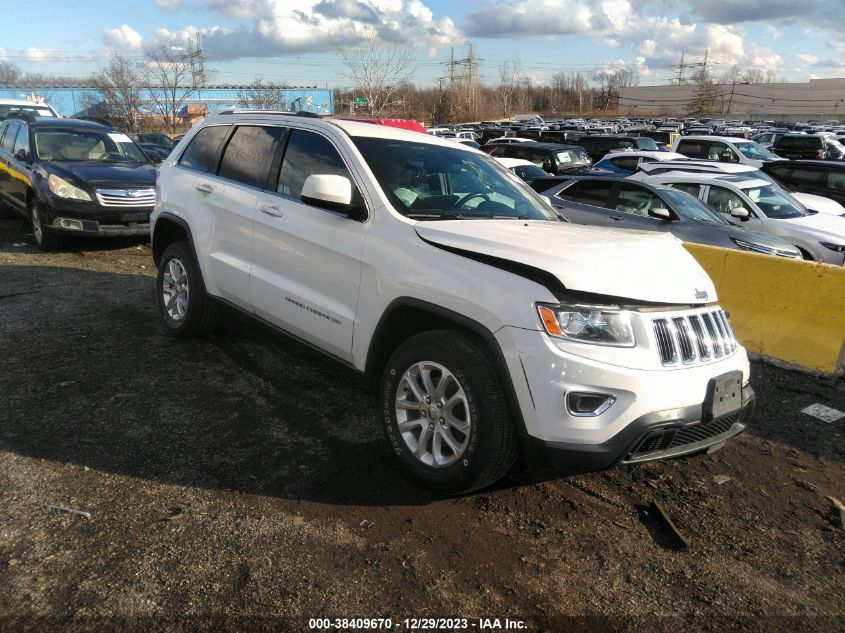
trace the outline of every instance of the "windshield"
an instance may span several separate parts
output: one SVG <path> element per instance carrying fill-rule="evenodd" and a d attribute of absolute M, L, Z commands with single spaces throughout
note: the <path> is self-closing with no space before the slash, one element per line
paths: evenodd
<path fill-rule="evenodd" d="M 397 211 L 408 217 L 425 220 L 476 218 L 512 218 L 546 220 L 559 220 L 551 208 L 543 203 L 525 183 L 484 154 L 465 150 L 424 143 L 365 137 L 353 137 L 354 142 Z"/>
<path fill-rule="evenodd" d="M 75 161 L 118 162 L 147 163 L 148 159 L 139 147 L 125 134 L 117 132 L 104 132 L 92 130 L 48 129 L 35 132 L 35 148 L 37 158 L 41 160 Z"/>
<path fill-rule="evenodd" d="M 751 159 L 764 160 L 771 160 L 779 158 L 776 155 L 754 142 L 735 142 L 734 145 L 744 156 Z"/>
<path fill-rule="evenodd" d="M 788 219 L 802 217 L 808 215 L 803 205 L 783 190 L 773 185 L 751 188 L 742 190 L 760 209 L 768 217 L 774 219 Z"/>
<path fill-rule="evenodd" d="M 556 152 L 556 158 L 559 165 L 567 166 L 590 165 L 592 161 L 583 149 L 571 149 Z"/>
<path fill-rule="evenodd" d="M 674 210 L 688 219 L 720 224 L 730 224 L 727 221 L 712 211 L 704 204 L 700 200 L 685 192 L 673 189 L 661 190 L 661 195 L 671 203 Z"/>

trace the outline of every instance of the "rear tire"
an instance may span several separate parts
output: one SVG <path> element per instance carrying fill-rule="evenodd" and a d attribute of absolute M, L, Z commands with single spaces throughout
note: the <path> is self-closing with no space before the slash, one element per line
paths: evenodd
<path fill-rule="evenodd" d="M 403 342 L 388 361 L 381 379 L 382 422 L 389 447 L 411 476 L 424 486 L 450 494 L 465 493 L 491 485 L 505 475 L 515 463 L 518 454 L 515 428 L 510 420 L 504 386 L 494 364 L 490 351 L 482 342 L 467 334 L 451 330 L 436 330 L 418 334 Z"/>
<path fill-rule="evenodd" d="M 159 262 L 156 288 L 158 310 L 168 330 L 176 336 L 185 337 L 201 336 L 210 333 L 216 324 L 217 318 L 217 311 L 206 292 L 201 273 L 190 245 L 186 242 L 176 242 L 166 248 Z"/>
<path fill-rule="evenodd" d="M 37 201 L 33 200 L 30 204 L 29 214 L 30 225 L 33 232 L 35 245 L 41 250 L 47 252 L 57 250 L 61 245 L 61 237 L 48 227 L 43 224 L 40 207 Z"/>

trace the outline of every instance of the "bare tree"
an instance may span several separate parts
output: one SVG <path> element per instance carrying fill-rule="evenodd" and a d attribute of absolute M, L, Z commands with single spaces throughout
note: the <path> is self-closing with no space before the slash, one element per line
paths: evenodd
<path fill-rule="evenodd" d="M 372 29 L 362 33 L 357 30 L 353 32 L 353 37 L 358 40 L 356 44 L 344 47 L 335 42 L 334 47 L 346 70 L 343 74 L 351 81 L 356 93 L 367 100 L 366 107 L 370 116 L 376 117 L 389 116 L 403 109 L 403 103 L 397 97 L 402 85 L 409 81 L 416 71 L 414 59 L 415 49 L 409 45 L 398 44 L 387 39 L 382 38 L 376 30 Z"/>
<path fill-rule="evenodd" d="M 13 86 L 20 81 L 23 74 L 21 69 L 16 64 L 6 61 L 0 61 L 0 85 Z"/>
<path fill-rule="evenodd" d="M 742 74 L 738 66 L 735 64 L 720 75 L 718 79 L 719 83 L 728 84 L 732 84 L 741 83 L 741 76 Z"/>
<path fill-rule="evenodd" d="M 639 74 L 634 70 L 622 69 L 620 70 L 602 70 L 595 75 L 594 79 L 600 83 L 600 89 L 599 96 L 602 110 L 607 110 L 613 97 L 618 98 L 620 89 L 626 87 L 639 85 Z"/>
<path fill-rule="evenodd" d="M 287 106 L 283 94 L 284 83 L 278 83 L 274 82 L 264 83 L 262 78 L 258 77 L 253 83 L 246 87 L 241 89 L 238 94 L 238 102 L 242 107 L 255 109 L 270 110 L 284 110 Z"/>
<path fill-rule="evenodd" d="M 95 91 L 95 102 L 90 105 L 101 116 L 109 120 L 122 129 L 133 132 L 138 130 L 141 115 L 140 111 L 143 102 L 140 89 L 141 83 L 137 64 L 122 54 L 116 52 L 111 55 L 108 65 L 91 78 L 90 82 Z"/>
<path fill-rule="evenodd" d="M 503 116 L 511 116 L 514 112 L 516 95 L 522 70 L 520 57 L 516 56 L 512 58 L 507 59 L 498 67 L 499 73 L 499 84 L 497 88 L 497 95 L 500 106 L 500 114 Z"/>
<path fill-rule="evenodd" d="M 167 132 L 176 133 L 182 118 L 181 108 L 195 93 L 208 83 L 211 74 L 205 67 L 202 58 L 193 52 L 185 48 L 162 42 L 146 52 L 146 59 L 139 67 L 139 74 L 141 78 L 141 85 L 147 92 L 162 118 Z"/>
<path fill-rule="evenodd" d="M 754 84 L 759 83 L 764 83 L 766 80 L 766 75 L 761 69 L 757 68 L 746 69 L 742 74 L 742 83 Z"/>

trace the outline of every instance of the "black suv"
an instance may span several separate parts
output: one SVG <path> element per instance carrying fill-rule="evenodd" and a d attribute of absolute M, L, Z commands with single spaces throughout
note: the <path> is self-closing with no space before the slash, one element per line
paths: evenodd
<path fill-rule="evenodd" d="M 577 170 L 588 170 L 591 165 L 591 161 L 582 147 L 574 145 L 568 145 L 552 143 L 530 142 L 499 145 L 489 153 L 493 156 L 524 159 L 533 162 L 546 172 L 555 175 L 559 175 Z"/>
<path fill-rule="evenodd" d="M 610 135 L 587 135 L 582 137 L 578 140 L 578 144 L 583 147 L 594 163 L 597 162 L 603 158 L 606 154 L 613 150 L 623 149 L 638 150 L 650 150 L 657 151 L 658 147 L 653 139 L 646 137 L 641 137 Z"/>
<path fill-rule="evenodd" d="M 799 160 L 784 160 L 764 163 L 761 169 L 788 190 L 818 195 L 832 199 L 845 206 L 845 163 L 837 161 Z"/>
<path fill-rule="evenodd" d="M 772 151 L 777 155 L 787 159 L 810 159 L 823 160 L 829 158 L 829 152 L 824 137 L 805 134 L 785 134 L 778 139 L 772 147 Z"/>
<path fill-rule="evenodd" d="M 65 118 L 34 117 L 23 119 L 7 119 L 0 127 L 0 199 L 30 220 L 36 243 L 43 251 L 59 248 L 62 235 L 96 236 L 147 235 L 149 231 L 149 217 L 155 203 L 155 168 L 141 149 L 127 136 L 118 130 L 92 122 Z"/>

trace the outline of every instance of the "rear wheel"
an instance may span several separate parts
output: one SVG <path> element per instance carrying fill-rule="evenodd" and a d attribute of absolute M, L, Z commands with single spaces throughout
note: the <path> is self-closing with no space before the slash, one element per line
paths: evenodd
<path fill-rule="evenodd" d="M 178 242 L 168 246 L 163 253 L 158 267 L 157 286 L 157 304 L 164 323 L 172 334 L 184 337 L 199 336 L 209 333 L 216 323 L 217 312 L 206 292 L 199 267 L 196 262 L 189 244 L 185 242 Z"/>
<path fill-rule="evenodd" d="M 40 207 L 34 199 L 30 205 L 30 223 L 33 233 L 35 245 L 43 251 L 52 251 L 58 249 L 61 244 L 61 238 L 50 228 L 43 224 Z"/>
<path fill-rule="evenodd" d="M 464 493 L 490 485 L 506 474 L 516 460 L 517 450 L 515 430 L 509 418 L 504 389 L 488 349 L 473 337 L 453 330 L 437 330 L 416 335 L 404 342 L 392 355 L 382 376 L 381 389 L 383 425 L 390 448 L 412 477 L 427 487 L 453 494 Z"/>

